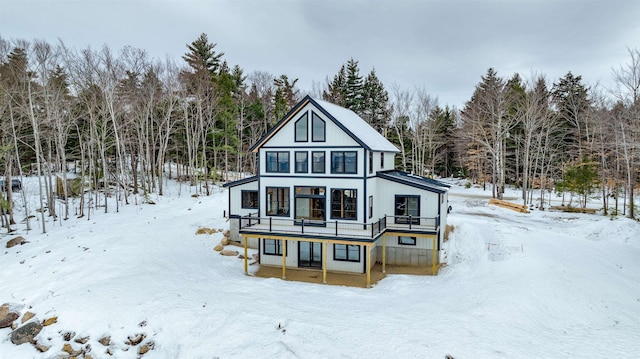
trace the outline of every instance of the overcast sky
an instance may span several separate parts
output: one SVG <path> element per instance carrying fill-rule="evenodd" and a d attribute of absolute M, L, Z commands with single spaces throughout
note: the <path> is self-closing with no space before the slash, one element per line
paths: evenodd
<path fill-rule="evenodd" d="M 418 87 L 439 98 L 439 104 L 461 107 L 470 97 L 476 84 L 489 67 L 495 68 L 500 76 L 509 77 L 518 72 L 526 79 L 534 72 L 545 74 L 550 85 L 569 71 L 582 76 L 586 84 L 612 85 L 611 70 L 630 60 L 627 48 L 640 48 L 640 1 L 636 0 L 474 0 L 361 0 L 297 0 L 120 0 L 0 0 L 0 34 L 5 40 L 24 39 L 44 39 L 54 43 L 59 38 L 69 46 L 79 49 L 89 46 L 96 49 L 105 44 L 116 50 L 128 45 L 146 50 L 151 57 L 161 58 L 168 57 L 181 61 L 187 45 L 205 32 L 231 66 L 237 64 L 248 73 L 258 70 L 299 79 L 298 84 L 303 93 L 311 91 L 313 82 L 322 83 L 336 74 L 342 64 L 351 58 L 358 60 L 361 74 L 366 75 L 373 67 L 389 92 L 394 84 L 408 91 Z"/>

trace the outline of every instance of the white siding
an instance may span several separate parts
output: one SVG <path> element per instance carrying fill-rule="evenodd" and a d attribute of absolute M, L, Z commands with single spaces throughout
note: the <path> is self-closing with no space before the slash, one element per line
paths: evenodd
<path fill-rule="evenodd" d="M 420 195 L 420 217 L 437 217 L 440 204 L 438 200 L 438 193 L 436 193 L 395 182 L 382 179 L 377 179 L 380 181 L 377 186 L 377 192 L 378 202 L 377 206 L 380 206 L 380 212 L 387 215 L 393 216 L 395 213 L 395 195 Z"/>
<path fill-rule="evenodd" d="M 229 188 L 229 198 L 230 202 L 229 205 L 230 215 L 238 215 L 242 216 L 247 215 L 250 213 L 255 213 L 259 210 L 255 209 L 242 209 L 242 199 L 241 195 L 242 191 L 251 190 L 258 191 L 258 180 Z"/>

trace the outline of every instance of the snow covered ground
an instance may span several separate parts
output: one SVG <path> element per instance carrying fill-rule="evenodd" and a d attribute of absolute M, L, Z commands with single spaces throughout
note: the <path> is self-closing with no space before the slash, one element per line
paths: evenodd
<path fill-rule="evenodd" d="M 77 337 L 89 337 L 92 358 L 111 358 L 97 339 L 110 334 L 115 358 L 138 358 L 137 350 L 124 344 L 128 336 L 143 332 L 156 346 L 143 358 L 444 358 L 447 354 L 457 358 L 631 358 L 640 354 L 640 223 L 626 219 L 580 214 L 535 211 L 526 215 L 487 205 L 490 192 L 453 185 L 449 199 L 453 209 L 448 222 L 456 227 L 446 245 L 447 266 L 436 276 L 390 275 L 369 289 L 292 282 L 243 275 L 242 259 L 222 256 L 213 250 L 223 233 L 196 235 L 197 228 L 229 228 L 222 214 L 227 207 L 227 192 L 217 188 L 212 196 L 191 197 L 190 189 L 170 182 L 165 197 L 154 197 L 155 205 L 143 204 L 140 198 L 116 212 L 113 204 L 107 214 L 97 211 L 88 217 L 48 223 L 47 234 L 41 234 L 38 221 L 32 223 L 34 229 L 27 234 L 22 226 L 18 232 L 30 243 L 6 249 L 3 244 L 16 235 L 0 234 L 0 304 L 8 302 L 35 313 L 40 321 L 57 315 L 57 323 L 44 328 L 36 339 L 53 347 L 41 354 L 30 344 L 12 345 L 7 328 L 0 330 L 0 358 L 56 358 L 65 342 L 60 333 L 74 331 Z M 35 186 L 30 180 L 25 187 Z"/>

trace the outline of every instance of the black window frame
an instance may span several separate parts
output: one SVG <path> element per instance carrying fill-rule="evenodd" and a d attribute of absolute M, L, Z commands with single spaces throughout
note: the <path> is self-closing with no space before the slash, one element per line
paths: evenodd
<path fill-rule="evenodd" d="M 357 194 L 357 189 L 351 188 L 332 188 L 330 192 L 331 203 L 330 214 L 330 219 L 352 220 L 356 222 L 358 213 L 357 210 L 358 199 Z M 354 208 L 349 210 L 349 213 L 353 213 L 353 217 L 337 216 L 334 215 L 334 210 L 335 212 L 334 205 L 337 203 L 334 199 L 334 192 L 340 192 L 342 198 L 345 198 L 345 191 L 353 191 L 354 196 L 353 197 Z M 341 207 L 337 209 L 344 215 L 347 211 L 343 208 L 345 203 L 343 202 Z"/>
<path fill-rule="evenodd" d="M 326 220 L 326 215 L 327 210 L 326 203 L 326 187 L 322 186 L 294 186 L 294 219 L 297 223 L 302 220 L 309 221 L 309 223 L 313 223 L 320 224 L 324 225 Z M 298 200 L 309 199 L 309 209 L 310 213 L 314 210 L 321 210 L 322 215 L 321 219 L 311 217 L 307 218 L 298 217 L 297 209 Z M 322 201 L 323 207 L 322 209 L 317 209 L 311 208 L 311 204 L 316 200 Z M 309 193 L 299 193 L 301 189 L 306 189 L 306 187 L 310 189 Z M 317 193 L 314 193 L 313 189 L 317 189 Z"/>
<path fill-rule="evenodd" d="M 308 113 L 304 113 L 299 119 L 295 121 L 294 126 L 294 138 L 295 142 L 308 142 Z M 304 122 L 304 133 L 301 129 L 299 132 L 298 124 Z M 303 139 L 299 139 L 299 135 L 304 135 Z"/>
<path fill-rule="evenodd" d="M 398 236 L 398 245 L 415 246 L 416 246 L 417 241 L 417 237 L 409 236 Z M 405 241 L 409 240 L 406 243 Z M 404 237 L 404 241 L 403 240 Z"/>
<path fill-rule="evenodd" d="M 331 151 L 331 174 L 358 174 L 358 151 Z M 355 154 L 355 161 L 353 167 L 353 171 L 347 171 L 347 154 Z M 341 155 L 342 161 L 342 170 L 340 170 L 340 166 L 337 155 Z"/>
<path fill-rule="evenodd" d="M 290 151 L 266 151 L 266 155 L 265 162 L 266 162 L 265 171 L 267 173 L 290 173 Z M 277 167 L 275 171 L 270 166 L 270 161 L 269 157 L 275 153 Z M 286 164 L 286 169 L 281 168 L 283 164 Z M 281 159 L 282 156 L 282 161 Z"/>
<path fill-rule="evenodd" d="M 420 224 L 420 195 L 395 195 L 394 204 L 394 215 L 396 224 Z M 413 199 L 413 198 L 417 199 L 417 215 L 408 214 L 408 210 L 405 209 L 404 213 L 398 213 L 399 206 L 398 199 L 405 199 L 405 205 L 404 203 L 405 208 L 408 208 L 406 201 L 408 199 Z M 410 215 L 412 218 L 408 218 Z"/>
<path fill-rule="evenodd" d="M 333 258 L 335 261 L 358 262 L 360 262 L 361 252 L 360 246 L 358 245 L 342 244 L 334 244 L 333 253 Z M 338 247 L 344 247 L 344 251 L 345 255 L 344 258 L 342 258 L 338 257 L 337 252 Z M 353 253 L 357 253 L 357 258 L 351 258 L 350 254 L 352 254 Z M 357 251 L 350 251 L 349 248 L 353 248 L 353 247 L 357 248 Z"/>
<path fill-rule="evenodd" d="M 272 186 L 274 187 L 265 187 L 265 201 L 266 205 L 265 209 L 265 213 L 267 216 L 282 217 L 290 217 L 290 203 L 291 199 L 290 194 L 290 187 L 278 187 Z M 282 193 L 285 194 L 286 192 L 286 202 L 283 198 L 282 204 L 286 204 L 286 207 L 280 207 L 284 210 L 281 212 L 280 208 L 276 208 L 276 213 L 270 213 L 270 207 L 271 203 L 268 197 L 271 189 L 277 189 L 276 196 L 279 196 L 279 190 L 285 190 L 287 191 Z M 281 203 L 278 198 L 275 203 Z"/>
<path fill-rule="evenodd" d="M 314 112 L 312 111 L 311 129 L 312 135 L 311 134 L 312 142 L 326 142 L 326 122 L 318 115 Z M 316 127 L 315 125 L 318 120 L 322 123 L 322 128 L 321 139 L 316 139 Z"/>
<path fill-rule="evenodd" d="M 308 152 L 306 151 L 295 151 L 294 154 L 294 172 L 297 173 L 308 173 L 309 166 L 308 159 Z M 299 162 L 298 161 L 298 155 L 302 155 L 302 153 L 305 157 L 304 158 L 304 169 L 299 171 L 298 166 Z"/>
<path fill-rule="evenodd" d="M 373 216 L 373 197 L 371 194 L 369 197 L 369 218 L 372 218 Z"/>
<path fill-rule="evenodd" d="M 284 240 L 280 240 L 274 239 L 263 238 L 263 254 L 266 255 L 282 256 L 282 242 L 284 242 Z M 271 247 L 275 248 L 274 249 L 274 251 L 270 252 L 266 250 Z M 267 245 L 267 241 L 269 241 L 269 243 L 273 243 L 273 245 Z M 287 255 L 285 256 L 288 256 L 288 252 L 287 250 Z"/>
<path fill-rule="evenodd" d="M 241 208 L 244 209 L 258 209 L 259 199 L 259 194 L 257 190 L 241 190 Z M 255 195 L 255 206 L 251 206 L 250 203 L 246 203 L 245 199 L 245 195 Z"/>
<path fill-rule="evenodd" d="M 380 168 L 383 169 L 384 169 L 384 152 L 381 152 L 380 155 Z"/>
<path fill-rule="evenodd" d="M 324 151 L 312 151 L 312 164 L 311 169 L 312 173 L 326 173 L 326 152 Z M 316 162 L 315 159 L 315 155 L 317 154 L 321 154 L 322 156 L 322 161 L 320 162 L 321 161 Z M 322 163 L 322 171 L 316 171 L 315 165 L 321 163 Z"/>
<path fill-rule="evenodd" d="M 373 173 L 373 153 L 371 150 L 369 153 L 369 174 Z"/>

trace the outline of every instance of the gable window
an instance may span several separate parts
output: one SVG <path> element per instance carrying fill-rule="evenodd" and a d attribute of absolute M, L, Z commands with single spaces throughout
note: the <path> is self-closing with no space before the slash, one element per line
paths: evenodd
<path fill-rule="evenodd" d="M 373 171 L 373 152 L 369 152 L 369 173 L 371 174 Z"/>
<path fill-rule="evenodd" d="M 331 151 L 331 173 L 357 174 L 357 151 Z"/>
<path fill-rule="evenodd" d="M 241 191 L 241 208 L 246 209 L 257 209 L 258 207 L 258 191 L 248 190 L 245 190 Z"/>
<path fill-rule="evenodd" d="M 325 142 L 326 140 L 325 131 L 326 133 L 326 126 L 325 121 L 320 118 L 315 112 L 312 112 L 312 142 Z"/>
<path fill-rule="evenodd" d="M 295 142 L 307 142 L 308 140 L 308 116 L 306 113 L 298 119 L 295 123 Z"/>
<path fill-rule="evenodd" d="M 382 151 L 380 154 L 380 168 L 383 169 L 384 169 L 384 154 Z"/>
<path fill-rule="evenodd" d="M 289 216 L 289 208 L 290 204 L 289 197 L 289 188 L 279 187 L 266 187 L 266 199 L 267 205 L 266 210 L 266 214 L 270 216 Z"/>
<path fill-rule="evenodd" d="M 343 261 L 360 262 L 360 246 L 356 245 L 334 244 L 334 260 Z"/>
<path fill-rule="evenodd" d="M 325 221 L 325 187 L 295 187 L 295 219 L 300 219 L 320 221 Z"/>
<path fill-rule="evenodd" d="M 266 152 L 266 172 L 279 173 L 289 173 L 289 152 Z"/>
<path fill-rule="evenodd" d="M 308 173 L 308 152 L 300 152 L 296 151 L 295 154 L 295 172 L 298 173 Z"/>
<path fill-rule="evenodd" d="M 398 238 L 398 244 L 401 245 L 411 245 L 415 246 L 416 244 L 417 239 L 416 237 L 400 236 Z"/>
<path fill-rule="evenodd" d="M 420 218 L 420 210 L 419 206 L 420 202 L 420 196 L 416 195 L 395 195 L 395 223 L 406 223 L 419 224 Z"/>
<path fill-rule="evenodd" d="M 282 240 L 267 239 L 263 239 L 263 245 L 264 251 L 263 249 L 264 254 L 269 255 L 277 255 L 282 256 Z"/>
<path fill-rule="evenodd" d="M 325 152 L 323 151 L 313 151 L 312 154 L 312 173 L 325 173 Z"/>
<path fill-rule="evenodd" d="M 355 220 L 357 217 L 357 197 L 355 189 L 332 189 L 331 192 L 331 219 L 346 219 Z"/>

